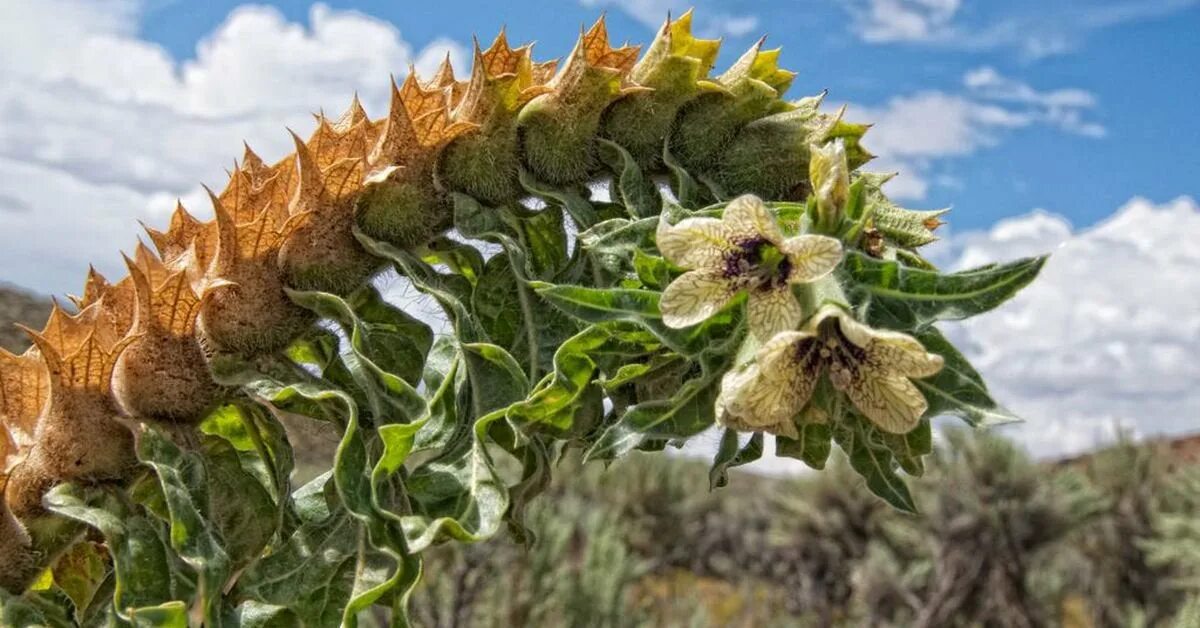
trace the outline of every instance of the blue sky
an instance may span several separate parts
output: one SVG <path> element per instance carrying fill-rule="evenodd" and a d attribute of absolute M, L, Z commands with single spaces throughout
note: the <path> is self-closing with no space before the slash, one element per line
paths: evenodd
<path fill-rule="evenodd" d="M 925 18 L 926 31 L 891 25 L 871 13 L 889 2 L 808 2 L 794 1 L 695 3 L 703 25 L 705 13 L 752 20 L 754 25 L 725 35 L 722 63 L 727 63 L 764 33 L 772 46 L 783 46 L 784 66 L 801 73 L 790 95 L 795 96 L 830 89 L 830 100 L 880 107 L 896 96 L 932 91 L 960 93 L 966 73 L 984 66 L 1042 92 L 1072 87 L 1095 96 L 1085 118 L 1106 130 L 1102 139 L 1035 125 L 1015 129 L 963 158 L 930 159 L 931 186 L 917 204 L 954 207 L 955 228 L 977 228 L 1034 207 L 1050 208 L 1083 227 L 1104 217 L 1134 192 L 1159 200 L 1196 192 L 1200 160 L 1200 118 L 1193 113 L 1200 90 L 1200 4 L 1173 0 L 1061 2 L 958 3 L 935 0 L 894 3 L 901 23 L 906 9 Z M 560 56 L 570 48 L 579 26 L 607 10 L 612 36 L 642 43 L 653 35 L 650 17 L 657 23 L 669 8 L 689 5 L 667 1 L 419 2 L 380 1 L 326 2 L 333 8 L 354 9 L 396 24 L 403 38 L 419 49 L 441 36 L 467 43 L 473 33 L 486 40 L 504 23 L 515 41 L 536 40 L 541 56 Z M 161 45 L 180 61 L 195 58 L 197 43 L 219 26 L 240 2 L 214 1 L 200 3 L 159 1 L 146 6 L 139 27 L 140 36 Z M 274 2 L 291 21 L 306 23 L 310 2 Z"/>
<path fill-rule="evenodd" d="M 932 255 L 949 269 L 1053 251 L 1040 280 L 999 311 L 947 328 L 988 380 L 996 396 L 1029 421 L 1011 432 L 1037 454 L 1056 455 L 1086 448 L 1126 430 L 1141 435 L 1195 431 L 1200 423 L 1200 249 L 1194 244 L 1200 232 L 1200 117 L 1194 114 L 1200 89 L 1200 0 L 1094 0 L 1079 2 L 942 0 L 696 1 L 696 26 L 704 35 L 725 37 L 719 71 L 764 33 L 783 51 L 783 65 L 799 73 L 790 97 L 829 90 L 828 106 L 848 104 L 851 119 L 876 123 L 864 142 L 879 158 L 869 169 L 902 172 L 887 190 L 908 207 L 955 207 Z M 544 59 L 566 54 L 582 26 L 606 11 L 613 38 L 646 43 L 666 15 L 694 4 L 677 0 L 585 0 L 482 2 L 341 1 L 246 4 L 224 0 L 0 0 L 0 280 L 51 294 L 78 293 L 89 263 L 114 277 L 123 271 L 118 250 L 132 251 L 142 222 L 164 226 L 177 198 L 198 216 L 210 213 L 201 183 L 220 189 L 244 139 L 269 160 L 291 149 L 287 126 L 305 135 L 313 126 L 312 111 L 340 112 L 356 90 L 372 116 L 386 112 L 389 72 L 403 76 L 410 62 L 429 72 L 449 49 L 462 73 L 473 33 L 486 42 L 505 24 L 513 41 L 537 40 L 536 55 Z"/>

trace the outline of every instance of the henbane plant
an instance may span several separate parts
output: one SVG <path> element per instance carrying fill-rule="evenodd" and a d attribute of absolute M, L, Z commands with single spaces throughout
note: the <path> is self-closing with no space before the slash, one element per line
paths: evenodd
<path fill-rule="evenodd" d="M 588 29 L 562 62 L 535 62 L 530 46 L 511 48 L 502 33 L 487 50 L 476 48 L 470 77 L 461 82 L 447 61 L 429 81 L 411 74 L 394 89 L 387 117 L 372 120 L 357 101 L 336 121 L 321 117 L 311 138 L 295 137 L 295 152 L 270 166 L 248 148 L 225 189 L 211 194 L 215 219 L 205 223 L 179 206 L 165 230 L 147 229 L 155 250 L 140 246 L 127 258 L 128 276 L 112 283 L 93 270 L 74 314 L 57 306 L 25 355 L 0 354 L 0 404 L 4 499 L 0 516 L 0 624 L 352 625 L 365 609 L 384 604 L 401 626 L 425 549 L 439 543 L 479 541 L 506 530 L 529 542 L 522 515 L 568 448 L 598 462 L 679 444 L 717 424 L 725 429 L 710 480 L 724 485 L 728 469 L 760 457 L 764 432 L 777 436 L 777 452 L 821 469 L 836 442 L 870 490 L 900 510 L 916 510 L 902 474 L 919 476 L 931 447 L 930 418 L 954 414 L 976 427 L 1010 420 L 975 371 L 934 325 L 991 311 L 1035 278 L 1044 258 L 943 273 L 922 256 L 944 212 L 903 210 L 882 193 L 887 176 L 860 170 L 872 157 L 862 144 L 867 127 L 821 109 L 822 96 L 783 99 L 794 77 L 760 41 L 720 76 L 710 76 L 720 43 L 692 36 L 690 12 L 666 23 L 642 56 L 636 47 L 611 48 L 603 20 Z M 293 455 L 279 416 L 331 422 L 343 435 L 329 472 L 300 487 L 292 487 Z M 441 335 L 381 297 L 371 279 L 389 267 L 443 309 L 452 331 Z"/>

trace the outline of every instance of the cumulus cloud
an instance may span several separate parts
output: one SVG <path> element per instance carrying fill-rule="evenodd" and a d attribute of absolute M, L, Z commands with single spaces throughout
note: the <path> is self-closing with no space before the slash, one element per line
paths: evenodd
<path fill-rule="evenodd" d="M 899 199 L 920 200 L 927 195 L 932 170 L 938 160 L 965 156 L 1002 141 L 1006 134 L 1014 130 L 1039 125 L 1072 134 L 1101 139 L 1105 134 L 1105 127 L 1087 118 L 1097 103 L 1094 95 L 1084 90 L 1072 88 L 1041 91 L 1015 78 L 1007 77 L 988 66 L 966 72 L 961 92 L 927 91 L 895 97 L 883 105 L 874 107 L 851 106 L 852 119 L 873 121 L 874 125 L 867 136 L 866 145 L 881 158 L 870 167 L 878 171 L 897 171 L 902 174 L 887 185 L 890 193 Z"/>
<path fill-rule="evenodd" d="M 758 17 L 751 14 L 732 14 L 701 6 L 697 2 L 685 0 L 579 0 L 584 7 L 614 7 L 624 12 L 639 22 L 655 30 L 662 25 L 668 14 L 677 16 L 691 8 L 697 8 L 695 32 L 703 37 L 719 37 L 726 36 L 737 37 L 749 34 L 759 27 Z"/>
<path fill-rule="evenodd" d="M 944 37 L 948 31 L 955 15 L 961 7 L 961 0 L 871 0 L 864 6 L 854 6 L 857 31 L 864 41 L 879 43 L 902 41 L 927 41 Z"/>
<path fill-rule="evenodd" d="M 1005 429 L 1041 456 L 1077 452 L 1113 438 L 1121 428 L 1143 436 L 1194 431 L 1200 426 L 1200 363 L 1193 358 L 1200 352 L 1200 313 L 1195 295 L 1200 294 L 1200 254 L 1186 234 L 1200 233 L 1200 206 L 1191 198 L 1183 197 L 1158 205 L 1143 198 L 1133 198 L 1108 219 L 1092 228 L 1076 230 L 1062 217 L 1042 211 L 1003 221 L 986 232 L 966 233 L 950 238 L 939 256 L 951 268 L 963 268 L 1030 255 L 1053 252 L 1040 278 L 1002 309 L 949 327 L 949 331 L 988 381 L 996 397 L 1028 421 Z"/>
<path fill-rule="evenodd" d="M 971 3 L 967 6 L 960 0 L 845 0 L 844 5 L 852 17 L 851 30 L 863 41 L 878 44 L 903 43 L 937 46 L 968 50 L 1014 49 L 1025 59 L 1032 60 L 1075 51 L 1087 37 L 1099 31 L 1127 23 L 1162 17 L 1195 6 L 1197 0 L 1145 0 L 1137 3 L 1124 0 L 1099 0 L 1081 3 L 1048 3 L 1037 0 L 1016 0 L 1000 3 Z"/>
<path fill-rule="evenodd" d="M 160 47 L 137 37 L 139 3 L 132 0 L 49 0 L 36 7 L 20 3 L 0 3 L 0 119 L 0 264 L 5 280 L 50 292 L 76 291 L 89 261 L 97 261 L 102 271 L 120 272 L 116 247 L 129 248 L 136 233 L 136 218 L 161 225 L 179 195 L 200 215 L 208 212 L 199 183 L 219 188 L 244 138 L 266 158 L 278 158 L 290 148 L 285 126 L 304 134 L 313 127 L 312 111 L 341 112 L 355 91 L 375 116 L 386 112 L 389 72 L 403 77 L 411 63 L 428 74 L 448 51 L 458 68 L 466 67 L 467 50 L 459 43 L 443 38 L 416 52 L 392 25 L 360 13 L 313 5 L 306 24 L 290 22 L 273 7 L 241 6 L 198 44 L 195 59 L 181 63 Z"/>

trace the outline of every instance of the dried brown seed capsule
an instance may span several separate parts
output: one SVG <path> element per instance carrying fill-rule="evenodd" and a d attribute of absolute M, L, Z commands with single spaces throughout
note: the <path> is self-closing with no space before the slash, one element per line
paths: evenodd
<path fill-rule="evenodd" d="M 0 424 L 5 428 L 1 437 L 9 443 L 5 456 L 0 456 L 0 467 L 4 466 L 4 457 L 16 455 L 32 444 L 36 429 L 37 420 L 49 397 L 49 376 L 36 348 L 32 348 L 21 355 L 14 355 L 0 348 Z M 62 312 L 55 307 L 53 316 L 63 316 Z"/>
<path fill-rule="evenodd" d="M 167 266 L 174 266 L 176 260 L 191 250 L 191 258 L 186 261 L 198 274 L 204 274 L 208 269 L 216 253 L 218 235 L 215 221 L 209 222 L 202 222 L 193 217 L 178 201 L 172 216 L 168 230 L 161 232 L 144 225 L 143 226 L 157 250 L 160 257 Z"/>
<path fill-rule="evenodd" d="M 30 537 L 24 528 L 10 510 L 4 501 L 0 499 L 0 557 L 3 557 L 4 566 L 0 571 L 0 588 L 15 594 L 23 591 L 37 567 Z M 8 480 L 8 475 L 0 473 L 0 495 L 4 494 Z"/>
<path fill-rule="evenodd" d="M 202 348 L 195 332 L 195 324 L 201 299 L 194 289 L 187 270 L 170 271 L 145 248 L 139 246 L 137 261 L 126 259 L 136 294 L 133 334 L 135 338 L 118 358 L 113 379 L 113 392 L 121 406 L 132 416 L 166 422 L 195 423 L 202 419 L 222 399 L 222 389 L 212 380 Z"/>
<path fill-rule="evenodd" d="M 285 294 L 277 263 L 279 247 L 293 225 L 287 218 L 285 210 L 272 202 L 250 223 L 237 224 L 218 198 L 212 196 L 218 230 L 217 251 L 208 275 L 203 281 L 198 325 L 203 340 L 212 350 L 253 355 L 271 352 L 285 347 L 297 334 L 314 321 L 312 314 L 296 305 Z"/>
<path fill-rule="evenodd" d="M 325 121 L 310 143 L 320 149 L 315 151 L 293 134 L 295 141 L 299 184 L 290 204 L 289 212 L 296 224 L 280 249 L 279 262 L 286 284 L 293 288 L 346 294 L 359 286 L 382 266 L 381 261 L 367 253 L 353 236 L 355 204 L 362 190 L 365 165 L 363 156 L 368 132 L 367 122 L 363 121 L 341 134 Z"/>
<path fill-rule="evenodd" d="M 132 436 L 110 393 L 111 376 L 117 356 L 134 338 L 128 335 L 118 335 L 109 324 L 113 317 L 105 315 L 106 302 L 102 299 L 75 316 L 67 316 L 56 309 L 42 333 L 27 330 L 47 368 L 49 387 L 48 401 L 37 420 L 35 440 L 28 457 L 14 470 L 8 495 L 27 496 L 33 491 L 44 489 L 47 478 L 56 481 L 102 481 L 122 478 L 136 464 Z"/>
<path fill-rule="evenodd" d="M 429 88 L 422 86 L 412 70 L 402 86 L 392 85 L 392 98 L 388 117 L 378 141 L 368 157 L 366 185 L 358 200 L 356 216 L 359 227 L 369 235 L 403 247 L 421 245 L 452 221 L 450 206 L 443 193 L 435 186 L 433 173 L 438 156 L 446 144 L 476 127 L 475 123 L 451 121 L 449 113 L 451 88 Z"/>

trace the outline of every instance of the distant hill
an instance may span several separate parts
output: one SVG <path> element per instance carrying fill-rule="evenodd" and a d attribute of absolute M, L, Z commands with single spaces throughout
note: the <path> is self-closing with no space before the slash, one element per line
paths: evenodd
<path fill-rule="evenodd" d="M 50 311 L 51 301 L 47 298 L 33 294 L 12 286 L 0 284 L 0 347 L 13 352 L 22 352 L 30 345 L 29 341 L 25 334 L 15 327 L 14 323 L 20 323 L 35 329 L 41 329 Z"/>

